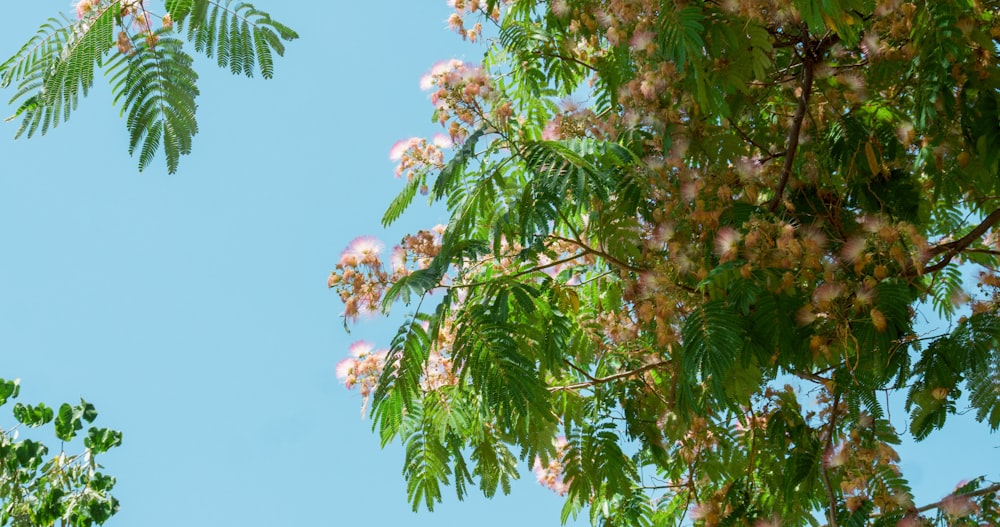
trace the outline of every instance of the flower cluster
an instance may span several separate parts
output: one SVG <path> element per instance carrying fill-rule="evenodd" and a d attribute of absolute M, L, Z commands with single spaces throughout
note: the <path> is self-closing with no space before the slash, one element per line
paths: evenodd
<path fill-rule="evenodd" d="M 410 272 L 411 267 L 426 268 L 440 250 L 441 235 L 444 231 L 444 225 L 439 225 L 430 230 L 423 230 L 413 235 L 406 236 L 399 245 L 393 248 L 387 266 L 381 255 L 385 245 L 373 236 L 363 236 L 355 238 L 342 253 L 334 271 L 329 275 L 327 283 L 329 288 L 336 289 L 345 305 L 344 316 L 348 322 L 354 321 L 363 314 L 374 314 L 379 311 L 384 294 L 391 285 Z"/>
<path fill-rule="evenodd" d="M 144 36 L 146 43 L 149 47 L 155 46 L 159 39 L 152 26 L 152 17 L 145 7 L 143 0 L 124 0 L 119 3 L 120 7 L 119 14 L 122 19 L 131 16 L 132 26 L 138 34 Z M 109 2 L 105 0 L 79 0 L 73 5 L 81 25 L 81 30 L 86 31 L 93 19 L 105 12 L 115 2 Z M 121 54 L 130 54 L 134 52 L 131 35 L 123 28 L 118 34 L 116 40 L 116 47 Z M 172 17 L 168 14 L 162 18 L 162 27 L 171 28 L 173 24 Z"/>
<path fill-rule="evenodd" d="M 402 177 L 405 173 L 407 181 L 412 180 L 416 175 L 429 169 L 441 169 L 444 165 L 443 159 L 444 157 L 443 150 L 453 147 L 451 138 L 443 134 L 436 134 L 429 142 L 426 138 L 414 137 L 401 140 L 394 144 L 390 150 L 389 156 L 390 160 L 398 162 L 395 172 L 397 178 Z M 422 192 L 426 194 L 426 188 L 422 188 Z"/>
<path fill-rule="evenodd" d="M 374 390 L 384 368 L 387 354 L 387 350 L 375 350 L 370 343 L 358 340 L 349 346 L 350 356 L 340 361 L 335 368 L 336 377 L 349 389 L 358 388 L 365 402 Z M 363 404 L 361 413 L 364 413 L 365 405 Z"/>
<path fill-rule="evenodd" d="M 391 279 L 390 274 L 385 271 L 381 256 L 384 245 L 374 237 L 364 236 L 354 239 L 342 253 L 335 270 L 328 279 L 328 287 L 337 288 L 341 298 L 345 305 L 345 318 L 349 321 L 356 320 L 360 314 L 373 314 L 378 311 L 382 296 Z"/>
<path fill-rule="evenodd" d="M 565 480 L 563 472 L 564 468 L 563 460 L 569 448 L 569 444 L 564 436 L 560 436 L 553 441 L 555 448 L 555 455 L 545 465 L 540 457 L 536 457 L 533 466 L 533 471 L 538 482 L 542 485 L 552 490 L 561 496 L 563 496 L 568 492 L 570 481 Z"/>
<path fill-rule="evenodd" d="M 489 99 L 494 93 L 491 87 L 491 79 L 483 67 L 453 59 L 438 62 L 420 78 L 420 87 L 426 91 L 432 90 L 431 101 L 434 107 L 437 121 L 443 126 L 452 120 L 448 127 L 448 133 L 453 142 L 460 142 L 467 134 L 463 127 L 476 125 L 483 116 L 483 111 L 480 101 Z"/>
<path fill-rule="evenodd" d="M 489 12 L 486 11 L 487 7 L 482 0 L 448 0 L 448 5 L 455 10 L 449 17 L 447 21 L 449 27 L 464 39 L 472 42 L 476 42 L 482 37 L 482 24 L 478 21 L 470 28 L 466 28 L 465 17 L 470 14 L 480 14 L 488 16 L 491 20 L 495 21 L 499 20 L 500 14 L 499 4 L 497 5 Z M 509 4 L 512 0 L 504 0 L 502 4 Z"/>

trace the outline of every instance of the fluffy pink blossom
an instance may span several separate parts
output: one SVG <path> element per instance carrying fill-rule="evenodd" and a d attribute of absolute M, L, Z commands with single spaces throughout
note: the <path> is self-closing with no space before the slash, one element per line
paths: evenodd
<path fill-rule="evenodd" d="M 945 498 L 940 502 L 939 509 L 947 516 L 954 518 L 960 518 L 968 516 L 978 512 L 979 508 L 968 496 L 951 494 Z"/>
<path fill-rule="evenodd" d="M 76 12 L 79 19 L 82 19 L 86 15 L 92 10 L 94 6 L 94 2 L 91 0 L 79 0 L 75 5 Z"/>
<path fill-rule="evenodd" d="M 839 284 L 829 283 L 824 283 L 817 287 L 813 294 L 813 298 L 816 303 L 821 305 L 831 302 L 840 296 L 843 291 L 843 287 Z"/>
<path fill-rule="evenodd" d="M 357 358 L 349 357 L 338 362 L 335 368 L 336 377 L 340 380 L 344 382 L 345 386 L 350 389 L 356 384 L 356 374 L 358 363 Z"/>
<path fill-rule="evenodd" d="M 824 465 L 828 468 L 835 468 L 843 465 L 847 462 L 848 452 L 844 445 L 837 445 L 827 450 L 824 455 Z"/>
<path fill-rule="evenodd" d="M 862 237 L 853 237 L 845 242 L 841 250 L 841 257 L 848 262 L 853 263 L 859 260 L 863 255 L 866 248 L 866 240 Z"/>
<path fill-rule="evenodd" d="M 570 8 L 566 0 L 553 0 L 550 6 L 551 10 L 556 16 L 563 17 L 570 13 Z"/>
<path fill-rule="evenodd" d="M 560 123 L 558 119 L 553 119 L 547 123 L 542 132 L 542 139 L 548 141 L 555 141 L 560 139 Z"/>
<path fill-rule="evenodd" d="M 377 239 L 371 236 L 362 236 L 354 239 L 344 251 L 342 252 L 339 263 L 344 266 L 373 265 L 378 263 L 379 254 L 384 247 L 382 243 Z"/>
<path fill-rule="evenodd" d="M 646 51 L 653 44 L 655 37 L 655 33 L 648 31 L 636 31 L 630 40 L 630 44 L 633 49 L 637 51 Z"/>
<path fill-rule="evenodd" d="M 562 459 L 569 447 L 568 441 L 563 435 L 554 439 L 553 443 L 556 448 L 555 456 L 551 459 L 548 464 L 543 464 L 541 458 L 536 457 L 533 466 L 533 471 L 538 482 L 542 485 L 552 490 L 562 496 L 568 492 L 569 488 L 569 482 L 564 478 Z"/>
<path fill-rule="evenodd" d="M 364 359 L 372 354 L 373 345 L 363 340 L 353 342 L 349 347 L 349 353 L 354 357 L 358 359 Z"/>
<path fill-rule="evenodd" d="M 698 520 L 706 518 L 712 511 L 714 507 L 709 503 L 696 503 L 691 509 L 689 513 L 690 517 L 694 520 Z"/>
<path fill-rule="evenodd" d="M 715 242 L 716 253 L 721 257 L 724 262 L 734 258 L 739 248 L 739 243 L 741 239 L 741 235 L 734 228 L 726 226 L 719 230 L 716 235 Z"/>
<path fill-rule="evenodd" d="M 397 161 L 401 160 L 406 152 L 413 148 L 418 146 L 423 139 L 419 137 L 411 137 L 411 138 L 400 140 L 395 143 L 390 150 L 389 156 L 390 160 Z"/>
<path fill-rule="evenodd" d="M 449 149 L 453 147 L 453 142 L 451 138 L 447 135 L 440 133 L 436 133 L 433 137 L 432 141 L 434 145 L 441 149 Z"/>
<path fill-rule="evenodd" d="M 400 246 L 395 246 L 392 251 L 390 257 L 390 267 L 394 273 L 405 273 L 406 269 L 405 264 L 406 252 L 404 248 Z"/>

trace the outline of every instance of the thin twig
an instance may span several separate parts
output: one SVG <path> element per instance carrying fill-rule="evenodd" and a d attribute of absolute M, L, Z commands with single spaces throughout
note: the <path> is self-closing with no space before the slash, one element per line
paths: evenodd
<path fill-rule="evenodd" d="M 488 284 L 503 278 L 516 278 L 528 274 L 544 270 L 544 269 L 560 265 L 574 261 L 584 256 L 586 253 L 582 253 L 552 261 L 546 264 L 535 266 L 512 274 L 499 276 L 495 279 L 491 280 L 483 280 L 475 282 L 455 284 L 444 286 L 440 286 L 446 289 L 459 289 L 476 287 Z"/>
<path fill-rule="evenodd" d="M 564 359 L 564 363 L 570 367 L 575 370 L 588 379 L 592 381 L 598 380 L 589 373 L 567 359 Z"/>

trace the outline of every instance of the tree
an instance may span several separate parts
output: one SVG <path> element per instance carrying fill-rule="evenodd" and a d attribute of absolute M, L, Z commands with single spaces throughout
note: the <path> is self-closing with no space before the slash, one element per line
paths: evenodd
<path fill-rule="evenodd" d="M 12 412 L 18 424 L 6 429 L 0 428 L 0 526 L 33 527 L 56 525 L 86 527 L 103 523 L 119 510 L 119 502 L 111 493 L 116 482 L 115 478 L 101 472 L 96 457 L 121 444 L 122 434 L 118 431 L 90 426 L 83 440 L 83 450 L 78 454 L 68 454 L 64 447 L 81 432 L 85 423 L 92 423 L 98 415 L 93 405 L 82 400 L 78 405 L 62 404 L 57 411 L 43 403 L 36 405 L 15 404 Z M 18 439 L 22 430 L 42 427 L 51 423 L 61 447 L 58 453 L 50 454 L 50 449 L 42 442 L 30 438 Z M 20 389 L 19 381 L 0 380 L 0 406 L 17 397 Z"/>
<path fill-rule="evenodd" d="M 15 137 L 43 134 L 67 119 L 93 85 L 96 69 L 103 69 L 111 84 L 115 104 L 119 106 L 129 133 L 129 154 L 138 154 L 140 171 L 147 167 L 162 146 L 169 173 L 177 172 L 180 155 L 190 154 L 193 137 L 198 129 L 196 118 L 197 78 L 192 58 L 184 49 L 183 37 L 202 53 L 236 75 L 272 77 L 274 69 L 274 55 L 284 55 L 284 42 L 297 38 L 296 33 L 250 3 L 230 0 L 164 0 L 162 14 L 155 15 L 145 0 L 80 0 L 75 3 L 76 19 L 63 15 L 49 19 L 19 51 L 0 65 L 0 88 L 16 86 L 11 102 L 18 110 L 8 119 L 21 118 L 21 124 Z"/>
<path fill-rule="evenodd" d="M 1000 425 L 1000 278 L 996 269 L 1000 246 L 1000 67 L 1000 3 L 968 0 L 732 0 L 455 0 L 449 24 L 468 40 L 486 39 L 483 63 L 442 62 L 421 79 L 447 136 L 403 140 L 391 149 L 404 187 L 383 218 L 395 222 L 419 192 L 448 207 L 450 223 L 405 237 L 386 259 L 380 241 L 361 236 L 346 249 L 328 282 L 345 303 L 345 324 L 404 303 L 407 318 L 385 351 L 359 341 L 336 369 L 348 388 L 359 387 L 383 444 L 399 439 L 406 451 L 404 474 L 413 506 L 432 508 L 450 484 L 461 499 L 474 484 L 490 497 L 519 477 L 519 461 L 531 463 L 540 482 L 566 497 L 563 520 L 586 509 L 595 525 L 811 525 L 850 526 L 991 525 L 1000 523 L 999 486 L 980 473 L 940 503 L 915 504 L 894 447 L 906 433 L 919 441 L 945 425 L 965 405 L 994 433 Z M 895 430 L 880 399 L 889 393 L 905 393 L 909 430 Z M 928 330 L 917 322 L 931 308 L 948 325 Z M 978 272 L 973 284 L 962 283 L 963 270 Z"/>

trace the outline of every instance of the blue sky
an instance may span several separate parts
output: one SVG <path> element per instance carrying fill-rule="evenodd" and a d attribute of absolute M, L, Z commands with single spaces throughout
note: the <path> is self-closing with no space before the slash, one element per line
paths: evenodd
<path fill-rule="evenodd" d="M 436 133 L 427 96 L 418 89 L 418 77 L 437 60 L 454 57 L 478 61 L 483 49 L 464 43 L 444 25 L 450 10 L 443 0 L 412 2 L 283 2 L 260 0 L 256 3 L 298 31 L 303 38 L 290 44 L 273 80 L 235 78 L 202 59 L 199 123 L 193 154 L 182 159 L 179 174 L 167 175 L 159 162 L 140 175 L 127 152 L 124 126 L 101 78 L 70 121 L 41 138 L 13 141 L 16 122 L 0 125 L 0 336 L 1 378 L 21 377 L 23 401 L 72 402 L 83 396 L 99 408 L 99 424 L 125 431 L 125 444 L 104 459 L 109 472 L 117 476 L 122 510 L 108 525 L 172 526 L 398 524 L 448 526 L 467 525 L 557 524 L 562 501 L 526 474 L 510 497 L 485 500 L 474 496 L 461 504 L 450 494 L 434 513 L 411 514 L 401 473 L 402 452 L 395 446 L 383 450 L 359 413 L 360 398 L 337 383 L 332 370 L 351 342 L 360 338 L 387 345 L 394 327 L 386 322 L 361 323 L 347 336 L 338 317 L 343 306 L 324 284 L 342 249 L 358 234 L 375 234 L 391 245 L 405 232 L 444 222 L 442 212 L 415 207 L 388 233 L 379 228 L 382 212 L 399 187 L 387 151 L 398 138 Z M 920 503 L 941 498 L 958 480 L 995 467 L 997 439 L 979 424 L 905 450 Z M 21 45 L 47 16 L 71 9 L 66 0 L 9 3 L 0 19 L 0 51 L 6 57 Z"/>

